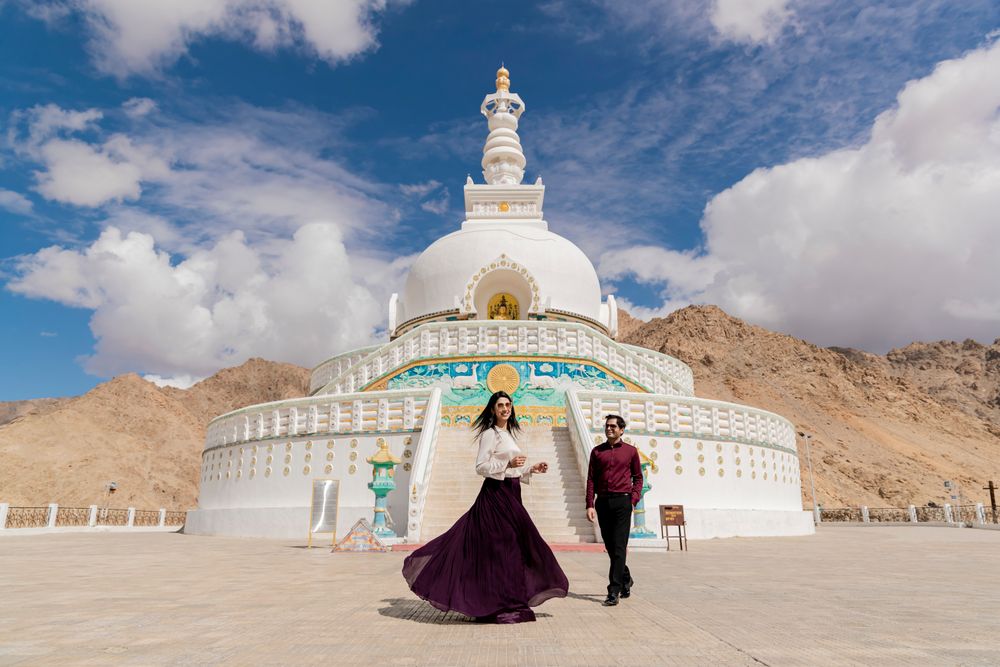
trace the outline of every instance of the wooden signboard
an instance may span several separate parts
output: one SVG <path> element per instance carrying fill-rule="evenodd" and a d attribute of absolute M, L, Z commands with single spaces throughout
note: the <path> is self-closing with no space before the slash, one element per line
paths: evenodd
<path fill-rule="evenodd" d="M 337 522 L 339 491 L 339 480 L 331 479 L 313 479 L 312 498 L 310 517 L 309 540 L 310 548 L 313 534 L 318 533 L 324 534 L 332 532 L 331 544 L 335 541 Z"/>
<path fill-rule="evenodd" d="M 681 550 L 687 550 L 686 524 L 683 505 L 659 505 L 661 530 L 661 537 L 666 539 L 667 543 L 667 547 L 668 551 L 671 538 L 669 527 L 674 526 L 678 527 L 678 539 L 680 544 Z"/>

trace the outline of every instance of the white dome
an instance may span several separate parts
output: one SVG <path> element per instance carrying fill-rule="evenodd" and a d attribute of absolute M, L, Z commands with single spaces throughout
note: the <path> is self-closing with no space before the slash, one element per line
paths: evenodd
<path fill-rule="evenodd" d="M 529 314 L 545 313 L 547 317 L 575 316 L 610 329 L 607 305 L 602 308 L 600 284 L 594 266 L 578 247 L 566 239 L 543 228 L 525 225 L 480 225 L 461 229 L 434 242 L 413 263 L 395 313 L 396 336 L 418 323 L 453 315 L 487 320 L 486 305 L 495 294 L 504 293 L 514 296 L 519 306 L 519 319 L 527 319 Z"/>

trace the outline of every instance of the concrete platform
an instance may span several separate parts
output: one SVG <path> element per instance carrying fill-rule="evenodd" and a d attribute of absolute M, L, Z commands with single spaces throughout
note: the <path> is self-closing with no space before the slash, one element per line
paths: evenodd
<path fill-rule="evenodd" d="M 821 529 L 815 536 L 694 541 L 689 552 L 637 552 L 629 555 L 636 584 L 633 596 L 616 608 L 602 608 L 607 560 L 603 553 L 561 552 L 557 555 L 571 581 L 571 596 L 538 607 L 539 622 L 514 626 L 487 626 L 470 623 L 460 615 L 441 613 L 411 596 L 398 572 L 405 554 L 335 554 L 289 542 L 153 533 L 47 534 L 0 541 L 0 665 L 283 665 L 287 664 L 364 665 L 1000 665 L 1000 633 L 995 632 L 1000 601 L 1000 532 L 943 528 Z"/>

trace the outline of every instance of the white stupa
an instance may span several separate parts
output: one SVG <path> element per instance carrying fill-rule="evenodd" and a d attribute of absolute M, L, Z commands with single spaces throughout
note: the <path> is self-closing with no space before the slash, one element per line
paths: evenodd
<path fill-rule="evenodd" d="M 529 459 L 549 461 L 551 471 L 526 489 L 525 503 L 545 537 L 553 542 L 595 541 L 595 528 L 584 519 L 584 479 L 590 448 L 603 440 L 604 415 L 620 414 L 629 422 L 625 438 L 640 449 L 649 488 L 641 505 L 655 511 L 636 513 L 637 523 L 645 522 L 651 545 L 660 536 L 655 509 L 660 504 L 685 505 L 689 537 L 811 534 L 812 517 L 802 509 L 794 425 L 778 415 L 746 406 L 695 398 L 691 368 L 673 357 L 617 342 L 617 311 L 613 295 L 602 301 L 599 279 L 589 258 L 570 241 L 550 231 L 543 215 L 544 184 L 522 184 L 526 162 L 516 129 L 525 104 L 509 87 L 509 72 L 501 67 L 494 91 L 480 105 L 489 127 L 482 162 L 484 184 L 465 183 L 465 219 L 460 229 L 432 243 L 413 264 L 401 295 L 393 294 L 389 306 L 390 342 L 334 356 L 313 369 L 310 397 L 252 406 L 220 416 L 211 422 L 204 449 L 198 510 L 188 513 L 186 533 L 301 538 L 318 525 L 314 509 L 316 489 L 337 489 L 325 524 L 340 537 L 360 518 L 385 520 L 398 541 L 423 542 L 446 529 L 471 503 L 481 481 L 473 471 L 475 452 L 468 426 L 494 391 L 502 388 L 513 396 Z M 395 485 L 378 507 L 370 483 Z"/>

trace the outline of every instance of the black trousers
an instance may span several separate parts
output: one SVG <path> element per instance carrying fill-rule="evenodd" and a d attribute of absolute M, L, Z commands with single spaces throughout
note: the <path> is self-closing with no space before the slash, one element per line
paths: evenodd
<path fill-rule="evenodd" d="M 631 522 L 632 508 L 631 500 L 629 495 L 598 497 L 594 503 L 602 536 L 610 560 L 608 594 L 621 594 L 622 589 L 631 582 L 631 576 L 626 563 L 626 554 Z"/>

